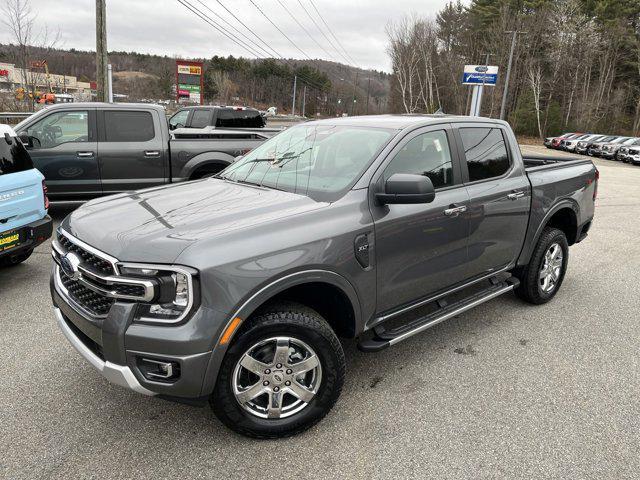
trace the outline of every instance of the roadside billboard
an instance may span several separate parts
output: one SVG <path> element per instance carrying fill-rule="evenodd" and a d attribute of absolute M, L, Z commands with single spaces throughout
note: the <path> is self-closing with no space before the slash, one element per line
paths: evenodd
<path fill-rule="evenodd" d="M 498 66 L 478 65 L 465 65 L 463 74 L 462 83 L 464 85 L 478 85 L 495 86 L 497 82 L 498 72 Z"/>
<path fill-rule="evenodd" d="M 176 99 L 178 103 L 203 104 L 203 63 L 183 60 L 176 60 Z"/>

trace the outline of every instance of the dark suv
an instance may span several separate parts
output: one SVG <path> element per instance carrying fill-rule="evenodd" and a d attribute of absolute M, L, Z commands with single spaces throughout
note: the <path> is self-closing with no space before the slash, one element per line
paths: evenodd
<path fill-rule="evenodd" d="M 201 128 L 212 126 L 219 128 L 262 128 L 266 126 L 266 121 L 259 110 L 248 107 L 218 106 L 195 106 L 191 107 L 186 107 L 179 110 L 169 118 L 169 126 L 171 130 L 182 128 Z"/>

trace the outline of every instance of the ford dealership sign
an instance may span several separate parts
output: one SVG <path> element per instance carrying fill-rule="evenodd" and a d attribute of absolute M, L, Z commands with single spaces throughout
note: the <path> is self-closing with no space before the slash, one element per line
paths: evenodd
<path fill-rule="evenodd" d="M 496 85 L 498 74 L 498 66 L 474 65 L 465 65 L 462 82 L 465 85 L 483 85 L 492 86 Z"/>

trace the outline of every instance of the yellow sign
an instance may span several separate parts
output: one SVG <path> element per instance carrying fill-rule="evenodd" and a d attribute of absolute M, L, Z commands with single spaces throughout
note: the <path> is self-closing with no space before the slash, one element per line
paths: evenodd
<path fill-rule="evenodd" d="M 198 66 L 178 65 L 178 73 L 180 74 L 184 74 L 201 75 L 202 71 L 202 67 Z"/>

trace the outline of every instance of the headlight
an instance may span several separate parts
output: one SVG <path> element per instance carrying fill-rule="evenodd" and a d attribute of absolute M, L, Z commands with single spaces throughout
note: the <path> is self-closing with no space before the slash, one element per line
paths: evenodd
<path fill-rule="evenodd" d="M 197 271 L 188 267 L 176 266 L 119 263 L 118 266 L 120 274 L 125 277 L 141 277 L 154 279 L 155 289 L 153 300 L 147 303 L 139 302 L 136 317 L 136 321 L 159 323 L 177 323 L 185 319 L 195 305 L 198 294 L 196 281 Z"/>

